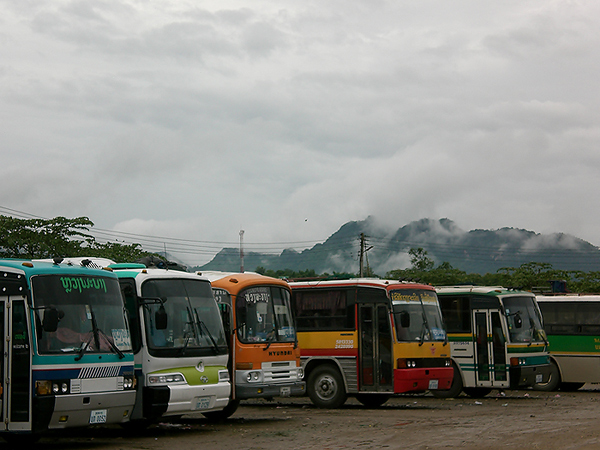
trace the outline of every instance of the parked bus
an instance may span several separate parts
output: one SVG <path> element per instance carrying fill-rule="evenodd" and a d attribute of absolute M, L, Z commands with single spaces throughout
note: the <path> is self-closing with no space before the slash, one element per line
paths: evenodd
<path fill-rule="evenodd" d="M 282 280 L 250 272 L 238 273 L 214 272 L 202 272 L 211 282 L 214 294 L 224 311 L 226 327 L 230 340 L 233 389 L 232 401 L 228 408 L 235 410 L 242 399 L 300 396 L 306 393 L 295 327 L 291 307 L 291 293 L 288 283 Z"/>
<path fill-rule="evenodd" d="M 548 391 L 560 389 L 566 391 L 571 391 L 579 389 L 586 383 L 600 383 L 600 295 L 588 295 L 566 294 L 562 295 L 548 296 L 538 295 L 536 298 L 543 316 L 544 326 L 549 343 L 551 370 L 549 380 L 545 383 L 537 383 L 534 389 Z"/>
<path fill-rule="evenodd" d="M 113 264 L 109 266 L 118 277 L 131 325 L 131 336 L 138 387 L 137 401 L 131 417 L 132 422 L 143 425 L 164 417 L 171 417 L 196 412 L 202 413 L 208 417 L 220 416 L 230 400 L 231 386 L 228 369 L 228 349 L 220 312 L 212 294 L 210 283 L 206 278 L 194 273 L 150 267 L 140 264 Z"/>
<path fill-rule="evenodd" d="M 0 413 L 2 421 L 1 432 L 6 439 L 20 438 L 33 440 L 47 430 L 102 424 L 122 423 L 129 420 L 135 401 L 134 361 L 122 298 L 116 276 L 108 271 L 63 264 L 59 258 L 54 263 L 26 260 L 0 260 L 0 352 L 2 356 L 0 367 Z"/>
<path fill-rule="evenodd" d="M 512 389 L 532 387 L 537 383 L 547 383 L 550 373 L 550 367 L 548 355 L 548 344 L 542 325 L 542 317 L 533 293 L 499 287 L 454 286 L 437 288 L 437 292 L 451 346 L 454 371 L 454 380 L 450 390 L 433 392 L 436 397 L 456 397 L 463 391 L 468 395 L 475 397 L 485 396 L 493 389 Z"/>
<path fill-rule="evenodd" d="M 374 279 L 347 279 L 349 280 L 292 282 L 292 300 L 298 331 L 298 337 L 307 384 L 308 396 L 317 407 L 336 408 L 344 404 L 349 394 L 355 397 L 366 406 L 379 406 L 394 394 L 450 389 L 453 373 L 450 358 L 450 351 L 435 290 L 429 285 Z"/>

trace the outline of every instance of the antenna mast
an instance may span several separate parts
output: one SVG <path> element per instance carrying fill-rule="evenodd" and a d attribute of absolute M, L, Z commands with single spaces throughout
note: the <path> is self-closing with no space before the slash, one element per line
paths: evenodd
<path fill-rule="evenodd" d="M 240 272 L 243 273 L 244 271 L 244 259 L 243 240 L 244 230 L 240 230 L 239 234 L 240 238 Z"/>

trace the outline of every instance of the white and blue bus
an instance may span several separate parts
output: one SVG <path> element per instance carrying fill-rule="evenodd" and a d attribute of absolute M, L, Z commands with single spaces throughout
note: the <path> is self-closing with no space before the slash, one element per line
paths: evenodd
<path fill-rule="evenodd" d="M 2 423 L 0 431 L 7 440 L 20 436 L 34 439 L 49 430 L 100 424 L 115 424 L 129 421 L 135 402 L 134 361 L 124 307 L 117 277 L 109 271 L 56 262 L 4 259 L 0 263 L 0 409 Z"/>
<path fill-rule="evenodd" d="M 228 405 L 231 394 L 231 384 L 228 370 L 229 352 L 221 316 L 208 279 L 195 273 L 152 267 L 137 263 L 109 265 L 118 278 L 129 317 L 138 389 L 136 405 L 132 414 L 132 423 L 144 425 L 165 417 L 175 417 L 195 412 L 210 418 L 223 418 L 229 414 L 223 409 Z"/>

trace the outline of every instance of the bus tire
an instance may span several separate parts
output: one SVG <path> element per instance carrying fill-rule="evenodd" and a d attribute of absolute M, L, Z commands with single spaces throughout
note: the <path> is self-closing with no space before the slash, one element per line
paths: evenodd
<path fill-rule="evenodd" d="M 461 375 L 460 371 L 455 363 L 453 361 L 452 365 L 454 370 L 453 376 L 453 380 L 450 389 L 446 390 L 431 390 L 432 395 L 437 398 L 454 398 L 459 396 L 463 389 L 463 384 Z"/>
<path fill-rule="evenodd" d="M 356 399 L 362 404 L 367 407 L 372 408 L 376 408 L 382 405 L 390 398 L 390 394 L 357 394 Z"/>
<path fill-rule="evenodd" d="M 215 421 L 216 422 L 228 419 L 228 418 L 235 413 L 239 406 L 241 400 L 230 400 L 228 404 L 222 410 L 218 411 L 213 411 L 202 414 L 211 421 Z"/>
<path fill-rule="evenodd" d="M 308 394 L 313 404 L 320 408 L 339 408 L 345 403 L 347 396 L 342 377 L 338 369 L 328 365 L 323 365 L 314 369 L 309 375 L 307 383 L 307 388 Z"/>
<path fill-rule="evenodd" d="M 548 381 L 545 383 L 536 383 L 533 387 L 534 390 L 543 391 L 554 391 L 558 389 L 561 384 L 561 378 L 559 370 L 555 362 L 551 360 L 550 363 L 550 373 Z"/>

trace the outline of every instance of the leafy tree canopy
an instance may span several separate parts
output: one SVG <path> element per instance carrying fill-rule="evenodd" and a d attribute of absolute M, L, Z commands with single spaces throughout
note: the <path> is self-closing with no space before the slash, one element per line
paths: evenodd
<path fill-rule="evenodd" d="M 144 251 L 139 244 L 100 243 L 88 232 L 94 224 L 88 217 L 79 217 L 71 219 L 63 217 L 56 217 L 52 219 L 23 219 L 0 215 L 0 257 L 7 258 L 16 258 L 37 259 L 59 257 L 72 257 L 83 256 L 108 258 L 117 262 L 128 262 L 135 261 L 151 253 Z"/>

